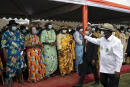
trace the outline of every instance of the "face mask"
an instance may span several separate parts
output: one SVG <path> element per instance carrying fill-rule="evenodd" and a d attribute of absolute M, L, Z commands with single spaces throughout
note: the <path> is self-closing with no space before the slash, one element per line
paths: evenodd
<path fill-rule="evenodd" d="M 89 31 L 86 31 L 86 34 L 89 35 Z"/>
<path fill-rule="evenodd" d="M 41 31 L 37 30 L 37 34 L 41 33 L 39 32 Z"/>
<path fill-rule="evenodd" d="M 99 33 L 101 31 L 98 30 L 97 32 Z"/>
<path fill-rule="evenodd" d="M 66 33 L 68 31 L 66 30 L 62 30 L 62 33 Z"/>
<path fill-rule="evenodd" d="M 25 28 L 24 30 L 22 30 L 23 33 L 27 33 L 26 32 Z"/>
<path fill-rule="evenodd" d="M 121 33 L 124 33 L 124 31 L 121 31 Z"/>
<path fill-rule="evenodd" d="M 101 31 L 101 32 L 102 37 L 106 36 L 104 35 L 104 31 Z"/>
<path fill-rule="evenodd" d="M 128 29 L 128 32 L 130 32 L 130 29 Z"/>
<path fill-rule="evenodd" d="M 12 30 L 15 31 L 17 30 L 16 26 L 12 26 Z"/>
<path fill-rule="evenodd" d="M 81 32 L 83 32 L 83 29 L 80 29 Z"/>
<path fill-rule="evenodd" d="M 71 29 L 69 29 L 69 32 L 71 32 Z"/>
<path fill-rule="evenodd" d="M 52 29 L 52 25 L 48 25 L 48 29 Z"/>
<path fill-rule="evenodd" d="M 26 31 L 27 30 L 30 28 L 26 27 Z"/>
<path fill-rule="evenodd" d="M 35 34 L 37 33 L 37 31 L 35 27 L 32 28 L 32 33 Z"/>
<path fill-rule="evenodd" d="M 95 28 L 92 28 L 92 31 L 95 31 Z"/>

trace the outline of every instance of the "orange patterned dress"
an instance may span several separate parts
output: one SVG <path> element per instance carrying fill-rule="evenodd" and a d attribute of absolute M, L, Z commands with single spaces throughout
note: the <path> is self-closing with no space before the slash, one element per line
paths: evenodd
<path fill-rule="evenodd" d="M 46 70 L 45 69 L 45 64 L 44 57 L 40 54 L 42 54 L 42 49 L 37 47 L 32 47 L 34 48 L 27 48 L 27 57 L 28 61 L 29 75 L 29 81 L 34 81 L 35 82 L 41 80 L 44 76 Z M 40 40 L 38 36 L 36 35 L 28 34 L 25 38 L 25 44 L 28 44 L 29 46 L 33 46 L 37 44 L 37 45 L 40 44 Z"/>

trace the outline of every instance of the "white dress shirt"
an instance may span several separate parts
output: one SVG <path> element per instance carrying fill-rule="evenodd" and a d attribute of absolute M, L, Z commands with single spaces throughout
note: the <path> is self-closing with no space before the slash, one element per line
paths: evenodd
<path fill-rule="evenodd" d="M 91 42 L 95 44 L 100 45 L 100 72 L 104 73 L 113 74 L 116 72 L 120 72 L 121 66 L 122 66 L 123 58 L 123 46 L 120 40 L 121 39 L 119 39 L 116 37 L 112 35 L 107 39 L 105 37 L 99 38 L 95 39 L 97 38 L 88 37 L 90 36 L 85 36 L 84 38 Z"/>
<path fill-rule="evenodd" d="M 79 38 L 80 33 L 77 31 L 76 31 L 73 36 L 75 41 L 80 45 L 82 45 L 83 41 Z"/>

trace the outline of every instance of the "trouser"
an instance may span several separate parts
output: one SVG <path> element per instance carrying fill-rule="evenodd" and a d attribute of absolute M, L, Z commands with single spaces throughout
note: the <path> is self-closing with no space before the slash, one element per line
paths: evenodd
<path fill-rule="evenodd" d="M 95 63 L 93 66 L 92 64 L 92 73 L 94 74 L 94 78 L 96 83 L 99 83 L 99 80 L 98 71 Z"/>
<path fill-rule="evenodd" d="M 98 71 L 95 63 L 94 65 L 90 64 L 92 69 L 92 73 L 94 74 L 95 82 L 98 83 L 99 83 L 99 80 Z M 81 75 L 80 77 L 79 84 L 83 84 L 84 78 L 85 80 L 85 75 Z"/>
<path fill-rule="evenodd" d="M 75 65 L 76 70 L 78 73 L 78 65 L 83 63 L 82 56 L 76 56 Z"/>
<path fill-rule="evenodd" d="M 116 78 L 114 74 L 112 74 L 100 73 L 100 78 L 101 84 L 105 87 L 118 87 L 119 82 L 119 78 Z"/>
<path fill-rule="evenodd" d="M 83 63 L 83 46 L 76 43 L 75 48 L 75 57 L 76 55 L 75 64 L 75 68 L 78 73 L 78 65 Z"/>

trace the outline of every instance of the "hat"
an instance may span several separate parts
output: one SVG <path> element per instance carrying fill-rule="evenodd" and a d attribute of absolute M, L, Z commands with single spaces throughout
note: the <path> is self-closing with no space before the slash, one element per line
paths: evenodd
<path fill-rule="evenodd" d="M 104 30 L 115 31 L 115 30 L 112 24 L 106 23 L 104 23 L 100 29 Z"/>
<path fill-rule="evenodd" d="M 10 25 L 14 24 L 18 25 L 18 22 L 17 24 L 15 20 L 10 20 L 8 25 L 6 26 L 12 26 Z"/>
<path fill-rule="evenodd" d="M 123 25 L 122 27 L 121 25 L 120 30 L 124 30 L 125 29 Z"/>

